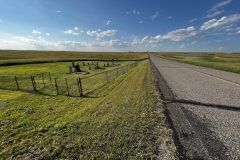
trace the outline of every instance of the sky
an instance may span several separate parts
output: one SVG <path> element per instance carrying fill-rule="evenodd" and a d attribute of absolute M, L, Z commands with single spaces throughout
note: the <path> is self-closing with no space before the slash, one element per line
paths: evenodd
<path fill-rule="evenodd" d="M 0 0 L 0 49 L 31 50 L 55 50 L 78 51 L 178 51 L 182 52 L 186 51 L 199 52 L 240 52 L 240 0 Z"/>

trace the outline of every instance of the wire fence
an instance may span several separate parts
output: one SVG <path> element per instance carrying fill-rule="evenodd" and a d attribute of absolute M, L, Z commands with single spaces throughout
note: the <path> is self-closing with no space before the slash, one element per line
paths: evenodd
<path fill-rule="evenodd" d="M 139 63 L 135 62 L 130 64 L 117 68 L 92 75 L 87 77 L 81 78 L 80 77 L 76 78 L 53 78 L 50 72 L 35 74 L 30 76 L 26 76 L 0 75 L 0 89 L 13 90 L 19 90 L 29 92 L 40 93 L 48 95 L 60 95 L 76 97 L 81 97 L 95 90 L 109 82 L 124 74 Z"/>

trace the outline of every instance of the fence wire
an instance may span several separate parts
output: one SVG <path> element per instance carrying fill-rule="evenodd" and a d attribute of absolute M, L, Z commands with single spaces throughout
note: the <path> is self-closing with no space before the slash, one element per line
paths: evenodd
<path fill-rule="evenodd" d="M 4 75 L 0 75 L 0 88 L 2 89 L 13 90 L 20 90 L 30 92 L 36 92 L 45 94 L 50 95 L 58 95 L 78 97 L 93 91 L 109 82 L 122 75 L 129 71 L 129 70 L 137 65 L 136 61 L 135 63 L 129 64 L 121 67 L 106 71 L 90 76 L 81 79 L 79 78 L 52 78 L 50 73 L 49 72 L 36 74 L 29 76 L 18 76 Z"/>

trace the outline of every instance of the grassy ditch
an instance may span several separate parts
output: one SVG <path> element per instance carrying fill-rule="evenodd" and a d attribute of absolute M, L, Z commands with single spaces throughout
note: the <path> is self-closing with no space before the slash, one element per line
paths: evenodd
<path fill-rule="evenodd" d="M 144 61 L 126 74 L 107 84 L 95 91 L 87 98 L 74 98 L 59 96 L 46 96 L 14 91 L 0 90 L 0 159 L 31 159 L 35 158 L 44 159 L 149 159 L 153 158 L 168 159 L 174 159 L 176 154 L 174 145 L 171 138 L 171 131 L 167 126 L 164 114 L 164 110 L 159 103 L 152 80 L 150 66 L 148 61 Z"/>

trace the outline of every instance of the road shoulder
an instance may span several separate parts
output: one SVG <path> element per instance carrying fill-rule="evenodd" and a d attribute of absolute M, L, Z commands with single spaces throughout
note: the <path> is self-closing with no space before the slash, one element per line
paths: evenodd
<path fill-rule="evenodd" d="M 174 132 L 174 137 L 180 159 L 208 159 L 209 155 L 208 151 L 205 147 L 198 135 L 194 130 L 187 118 L 185 117 L 184 113 L 181 108 L 181 107 L 174 103 L 165 103 L 166 110 L 168 118 L 168 120 Z M 174 96 L 172 92 L 168 86 L 166 81 L 164 79 L 161 74 L 151 60 L 151 62 L 153 74 L 155 78 L 156 84 L 157 87 L 160 92 L 163 102 L 168 102 L 174 99 Z"/>

